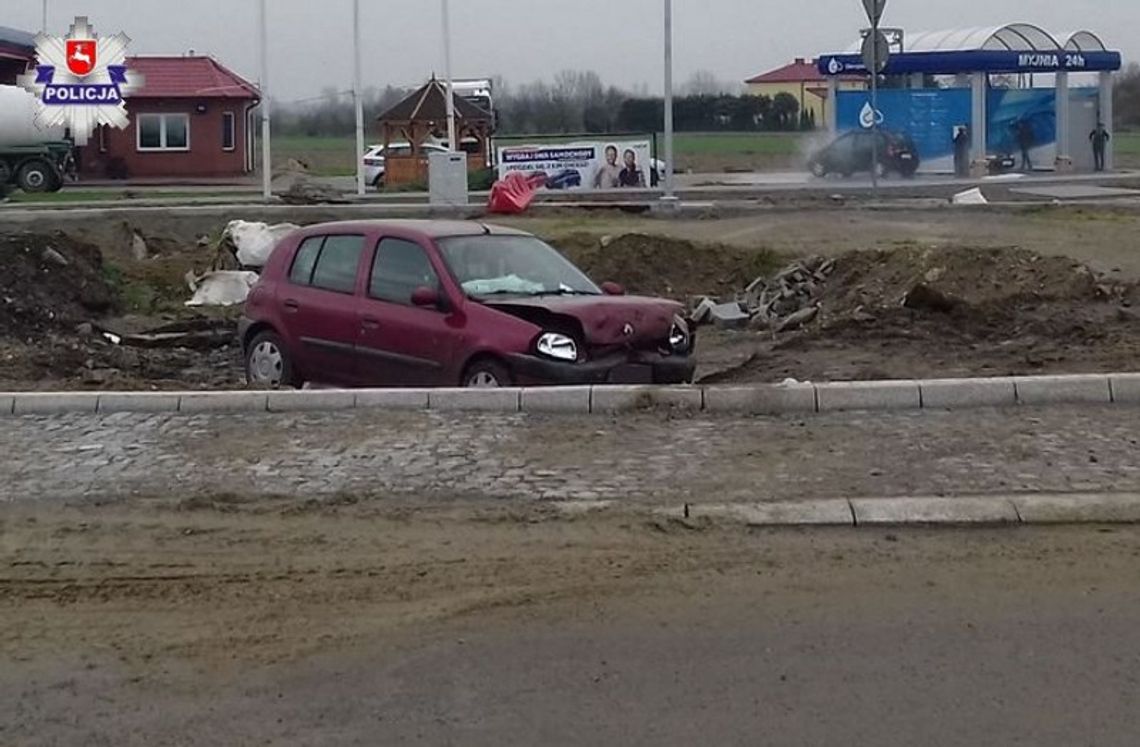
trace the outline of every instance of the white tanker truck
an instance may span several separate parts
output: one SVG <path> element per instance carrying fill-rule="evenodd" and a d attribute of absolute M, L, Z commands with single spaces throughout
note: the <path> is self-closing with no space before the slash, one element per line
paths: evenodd
<path fill-rule="evenodd" d="M 66 179 L 75 175 L 74 144 L 67 138 L 63 128 L 42 129 L 36 125 L 37 102 L 33 94 L 19 87 L 0 85 L 0 195 L 15 186 L 26 192 L 53 192 L 61 189 Z"/>

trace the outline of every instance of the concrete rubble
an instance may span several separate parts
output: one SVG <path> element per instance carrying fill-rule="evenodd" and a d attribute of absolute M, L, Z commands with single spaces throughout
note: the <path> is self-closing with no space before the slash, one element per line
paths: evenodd
<path fill-rule="evenodd" d="M 826 282 L 835 269 L 835 261 L 821 257 L 809 257 L 795 262 L 769 278 L 757 278 L 733 302 L 719 303 L 714 299 L 703 297 L 696 300 L 690 319 L 697 324 L 713 323 L 722 328 L 751 327 L 776 333 L 803 327 L 815 319 L 819 312 L 819 300 Z"/>

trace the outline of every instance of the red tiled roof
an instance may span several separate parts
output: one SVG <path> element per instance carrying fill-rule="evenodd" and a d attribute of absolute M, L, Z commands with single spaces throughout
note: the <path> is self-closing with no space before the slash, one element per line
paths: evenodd
<path fill-rule="evenodd" d="M 145 77 L 143 89 L 128 98 L 223 98 L 256 99 L 261 97 L 256 87 L 209 56 L 137 56 L 127 58 L 127 68 Z"/>
<path fill-rule="evenodd" d="M 826 83 L 827 78 L 820 73 L 814 60 L 806 60 L 802 58 L 796 58 L 792 63 L 752 78 L 745 82 L 749 84 L 780 83 Z M 859 76 L 838 76 L 840 80 L 860 80 Z"/>

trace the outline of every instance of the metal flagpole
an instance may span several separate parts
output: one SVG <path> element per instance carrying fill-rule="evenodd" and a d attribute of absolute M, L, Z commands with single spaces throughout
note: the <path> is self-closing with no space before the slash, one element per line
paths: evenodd
<path fill-rule="evenodd" d="M 676 200 L 675 192 L 674 163 L 674 123 L 673 100 L 673 23 L 672 0 L 664 0 L 665 50 L 664 69 L 664 120 L 665 158 L 664 191 L 663 200 L 670 201 Z"/>
<path fill-rule="evenodd" d="M 447 98 L 447 109 L 449 148 L 452 152 L 456 152 L 460 149 L 457 140 L 455 107 L 454 102 L 454 88 L 452 76 L 451 45 L 450 18 L 449 0 L 441 0 L 443 41 L 444 49 L 444 72 L 446 80 Z"/>
<path fill-rule="evenodd" d="M 262 185 L 263 199 L 268 202 L 272 196 L 271 182 L 272 178 L 270 105 L 270 96 L 267 43 L 267 0 L 260 0 L 259 7 L 260 65 L 261 105 L 262 169 Z"/>
<path fill-rule="evenodd" d="M 353 0 L 354 56 L 354 72 L 353 89 L 355 112 L 356 158 L 357 171 L 356 190 L 358 195 L 365 195 L 365 177 L 363 160 L 364 150 L 364 121 L 362 91 L 361 27 L 360 10 L 360 0 Z"/>

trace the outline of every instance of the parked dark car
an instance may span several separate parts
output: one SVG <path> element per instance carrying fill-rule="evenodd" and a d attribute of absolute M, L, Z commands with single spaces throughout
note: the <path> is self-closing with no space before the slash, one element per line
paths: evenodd
<path fill-rule="evenodd" d="M 914 176 L 920 165 L 920 159 L 913 140 L 907 135 L 883 130 L 875 132 L 868 130 L 858 130 L 845 133 L 813 154 L 809 159 L 808 166 L 813 176 L 822 177 L 835 173 L 848 177 L 856 173 L 872 171 L 873 157 L 873 145 L 875 136 L 879 138 L 878 172 L 881 177 L 894 173 L 909 179 Z"/>
<path fill-rule="evenodd" d="M 617 284 L 597 285 L 548 244 L 525 232 L 468 222 L 393 221 L 324 224 L 297 231 L 279 242 L 248 299 L 239 329 L 249 384 L 262 388 L 295 387 L 309 381 L 344 386 L 496 386 L 605 383 L 682 383 L 691 381 L 695 370 L 694 338 L 679 302 L 627 295 Z"/>
<path fill-rule="evenodd" d="M 547 179 L 545 185 L 547 189 L 556 190 L 561 190 L 581 187 L 582 181 L 582 176 L 581 172 L 575 169 L 565 169 L 552 176 Z"/>

